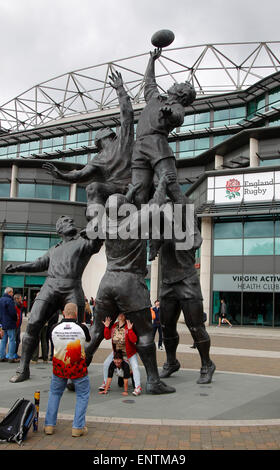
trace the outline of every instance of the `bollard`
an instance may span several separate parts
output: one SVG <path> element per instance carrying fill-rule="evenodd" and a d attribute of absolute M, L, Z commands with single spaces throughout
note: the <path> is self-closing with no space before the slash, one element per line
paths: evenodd
<path fill-rule="evenodd" d="M 35 416 L 33 422 L 33 430 L 34 432 L 38 431 L 38 426 L 39 414 L 40 396 L 40 391 L 36 391 L 34 394 L 34 399 L 36 411 Z"/>

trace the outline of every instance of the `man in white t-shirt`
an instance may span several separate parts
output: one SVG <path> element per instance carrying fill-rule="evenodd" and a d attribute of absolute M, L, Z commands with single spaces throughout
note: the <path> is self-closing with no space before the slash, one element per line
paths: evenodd
<path fill-rule="evenodd" d="M 75 412 L 72 429 L 72 437 L 79 437 L 88 433 L 85 424 L 85 418 L 90 392 L 90 384 L 85 357 L 85 342 L 90 340 L 88 329 L 85 325 L 77 323 L 77 315 L 78 309 L 76 304 L 72 303 L 66 304 L 63 312 L 64 318 L 61 322 L 54 326 L 51 333 L 51 339 L 54 345 L 53 364 L 53 372 L 45 421 L 45 433 L 49 435 L 54 433 L 54 428 L 56 424 L 58 411 L 60 400 L 66 387 L 68 379 L 71 379 L 75 385 L 76 396 L 76 403 Z"/>

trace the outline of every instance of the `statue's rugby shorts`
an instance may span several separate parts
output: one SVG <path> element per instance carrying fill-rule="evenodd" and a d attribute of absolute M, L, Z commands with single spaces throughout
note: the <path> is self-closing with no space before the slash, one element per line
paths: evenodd
<path fill-rule="evenodd" d="M 151 306 L 149 290 L 148 289 L 145 280 L 142 275 L 121 271 L 106 271 L 100 283 L 96 297 L 96 305 L 95 309 L 99 317 L 114 316 L 119 313 L 127 314 L 127 313 L 140 311 Z"/>

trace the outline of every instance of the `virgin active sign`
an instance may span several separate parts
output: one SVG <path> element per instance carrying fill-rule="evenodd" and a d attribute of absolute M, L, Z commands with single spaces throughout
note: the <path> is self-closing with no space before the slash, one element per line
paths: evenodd
<path fill-rule="evenodd" d="M 214 274 L 213 279 L 213 291 L 244 292 L 280 292 L 280 275 L 274 274 Z"/>
<path fill-rule="evenodd" d="M 259 202 L 270 201 L 274 198 L 280 200 L 280 171 L 271 171 L 267 172 L 245 173 L 208 177 L 207 198 L 208 201 L 213 201 L 218 204 L 221 203 L 239 203 L 243 200 L 245 202 Z"/>

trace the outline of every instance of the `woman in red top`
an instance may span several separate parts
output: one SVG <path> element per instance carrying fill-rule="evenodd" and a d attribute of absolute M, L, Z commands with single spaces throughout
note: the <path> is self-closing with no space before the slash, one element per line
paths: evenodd
<path fill-rule="evenodd" d="M 103 323 L 104 325 L 104 338 L 108 340 L 112 339 L 112 346 L 113 350 L 106 359 L 103 366 L 104 380 L 99 390 L 104 390 L 108 375 L 108 369 L 114 357 L 114 352 L 121 349 L 125 360 L 126 358 L 130 364 L 133 373 L 133 377 L 135 384 L 135 389 L 132 393 L 136 396 L 141 394 L 142 389 L 140 379 L 140 374 L 137 357 L 136 348 L 137 337 L 132 328 L 133 324 L 127 319 L 123 313 L 118 316 L 117 322 L 110 327 L 111 322 L 111 318 L 107 316 Z"/>

